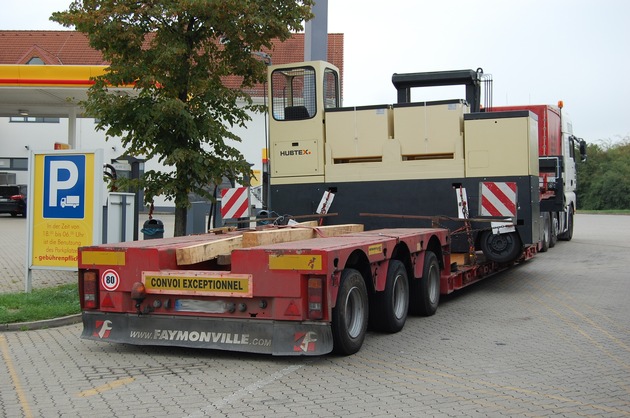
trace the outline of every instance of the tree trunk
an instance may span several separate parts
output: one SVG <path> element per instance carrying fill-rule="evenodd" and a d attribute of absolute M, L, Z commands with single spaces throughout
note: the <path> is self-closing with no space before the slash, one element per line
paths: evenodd
<path fill-rule="evenodd" d="M 175 214 L 174 235 L 175 237 L 182 236 L 186 235 L 187 217 L 187 209 L 183 208 L 175 207 Z"/>

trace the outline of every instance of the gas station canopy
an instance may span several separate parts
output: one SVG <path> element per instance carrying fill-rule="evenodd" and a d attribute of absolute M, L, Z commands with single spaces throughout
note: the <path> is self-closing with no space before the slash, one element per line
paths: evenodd
<path fill-rule="evenodd" d="M 87 99 L 87 90 L 93 83 L 92 78 L 104 74 L 107 66 L 39 65 L 0 65 L 0 117 L 30 116 L 37 117 L 82 117 L 83 111 L 79 103 Z M 132 89 L 119 89 L 129 91 Z"/>

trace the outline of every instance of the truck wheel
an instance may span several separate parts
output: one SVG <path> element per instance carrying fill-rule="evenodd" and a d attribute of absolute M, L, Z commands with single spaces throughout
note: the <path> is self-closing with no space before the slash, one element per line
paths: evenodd
<path fill-rule="evenodd" d="M 412 280 L 411 284 L 410 299 L 410 310 L 414 315 L 427 316 L 433 315 L 437 310 L 440 297 L 440 267 L 436 255 L 430 251 L 425 251 L 423 273 L 421 280 Z"/>
<path fill-rule="evenodd" d="M 551 231 L 549 247 L 551 248 L 555 247 L 556 244 L 558 239 L 558 214 L 556 213 L 552 213 L 551 216 Z"/>
<path fill-rule="evenodd" d="M 519 236 L 517 232 L 513 232 L 501 234 L 495 234 L 491 231 L 484 231 L 481 235 L 480 240 L 481 248 L 485 256 L 488 260 L 500 263 L 506 263 L 516 260 L 522 251 L 522 244 Z"/>
<path fill-rule="evenodd" d="M 362 276 L 356 269 L 344 269 L 341 275 L 340 286 L 337 297 L 336 305 L 332 312 L 332 327 L 334 347 L 334 351 L 339 354 L 348 355 L 358 352 L 361 347 L 365 337 L 368 321 L 368 296 L 366 286 Z"/>
<path fill-rule="evenodd" d="M 567 230 L 561 234 L 557 235 L 559 239 L 565 241 L 569 241 L 572 239 L 573 231 L 574 219 L 573 210 L 571 207 L 567 216 Z"/>
<path fill-rule="evenodd" d="M 543 231 L 542 244 L 540 252 L 547 252 L 550 247 L 551 233 L 551 223 L 549 213 L 545 212 L 543 215 Z"/>
<path fill-rule="evenodd" d="M 404 326 L 407 317 L 409 302 L 409 285 L 407 272 L 403 263 L 397 260 L 390 260 L 387 275 L 385 287 L 384 291 L 375 294 L 373 307 L 370 311 L 374 328 L 379 331 L 393 333 L 400 331 Z"/>

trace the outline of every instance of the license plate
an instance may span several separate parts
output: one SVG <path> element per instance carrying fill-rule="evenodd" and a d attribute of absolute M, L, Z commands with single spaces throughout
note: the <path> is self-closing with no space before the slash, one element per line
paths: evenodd
<path fill-rule="evenodd" d="M 226 311 L 225 302 L 219 301 L 210 301 L 187 299 L 177 299 L 175 302 L 175 310 L 182 312 L 189 312 L 212 313 L 225 313 Z"/>

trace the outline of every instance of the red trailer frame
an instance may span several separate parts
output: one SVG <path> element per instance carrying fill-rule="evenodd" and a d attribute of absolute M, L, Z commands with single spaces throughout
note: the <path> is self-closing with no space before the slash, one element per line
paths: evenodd
<path fill-rule="evenodd" d="M 427 254 L 436 254 L 440 269 L 439 292 L 446 295 L 509 267 L 491 262 L 475 262 L 467 265 L 457 261 L 449 249 L 450 236 L 448 230 L 440 228 L 405 228 L 377 230 L 232 250 L 228 261 L 216 259 L 185 266 L 177 265 L 177 250 L 207 242 L 241 234 L 237 231 L 226 235 L 201 235 L 79 248 L 79 279 L 84 329 L 82 337 L 93 340 L 148 345 L 171 345 L 284 355 L 320 355 L 333 351 L 333 318 L 344 270 L 357 270 L 364 279 L 367 291 L 372 296 L 383 293 L 387 286 L 389 264 L 394 260 L 403 264 L 411 286 L 422 280 Z M 535 253 L 535 248 L 529 248 L 521 259 L 531 258 Z"/>

